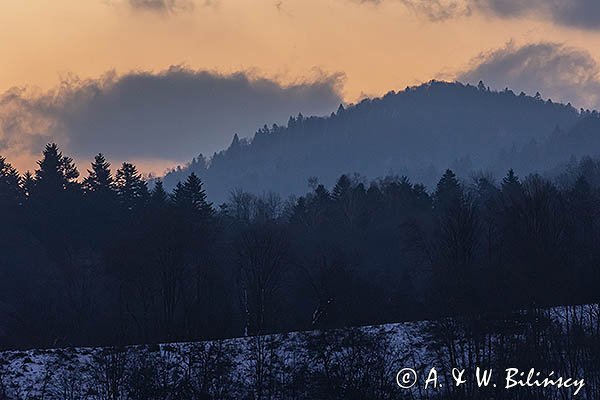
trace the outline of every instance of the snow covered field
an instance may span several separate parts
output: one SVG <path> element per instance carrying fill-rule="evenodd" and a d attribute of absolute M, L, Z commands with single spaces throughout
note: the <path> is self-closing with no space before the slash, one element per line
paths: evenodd
<path fill-rule="evenodd" d="M 399 398 L 426 398 L 421 384 L 425 379 L 423 372 L 434 366 L 440 369 L 440 383 L 445 385 L 449 378 L 449 370 L 454 365 L 468 366 L 474 362 L 491 361 L 496 348 L 501 344 L 500 335 L 486 336 L 485 340 L 471 339 L 465 325 L 449 320 L 440 323 L 422 322 L 393 324 L 340 330 L 304 332 L 203 342 L 131 346 L 120 348 L 75 348 L 0 352 L 0 399 L 20 400 L 31 399 L 221 399 L 318 399 L 320 393 L 340 392 L 340 398 L 390 399 Z M 575 322 L 585 335 L 591 335 L 598 318 L 598 306 L 563 307 L 540 311 L 544 318 L 567 332 Z M 396 383 L 397 372 L 406 366 L 420 372 L 420 384 L 409 390 L 401 390 Z M 581 372 L 581 366 L 565 364 L 573 372 Z M 558 362 L 569 361 L 563 352 L 559 352 Z M 556 347 L 558 340 L 548 345 Z M 435 335 L 442 340 L 432 340 Z M 526 329 L 521 336 L 528 336 Z M 546 340 L 541 333 L 541 342 Z"/>
<path fill-rule="evenodd" d="M 374 367 L 371 357 L 375 356 L 375 352 L 368 354 L 358 348 L 380 351 L 377 357 L 393 356 L 389 363 L 409 359 L 412 366 L 424 359 L 425 345 L 420 339 L 422 323 L 404 323 L 354 329 L 321 333 L 309 332 L 223 340 L 206 342 L 132 346 L 121 348 L 76 348 L 0 352 L 0 393 L 8 399 L 101 399 L 136 398 L 126 394 L 125 388 L 139 373 L 139 380 L 153 380 L 153 390 L 170 390 L 174 388 L 223 395 L 215 398 L 237 398 L 255 390 L 258 383 L 266 391 L 276 387 L 280 389 L 294 380 L 314 359 L 331 351 L 339 353 L 330 355 L 338 362 L 347 363 L 365 362 L 363 366 L 355 365 L 356 369 L 365 369 L 364 374 Z M 389 369 L 389 386 L 393 387 L 395 376 L 394 369 L 402 366 L 401 365 L 376 365 Z M 322 344 L 327 347 L 319 356 L 311 351 Z M 356 343 L 342 343 L 348 339 Z M 194 388 L 183 388 L 183 386 L 198 386 Z M 192 385 L 189 381 L 199 382 Z"/>

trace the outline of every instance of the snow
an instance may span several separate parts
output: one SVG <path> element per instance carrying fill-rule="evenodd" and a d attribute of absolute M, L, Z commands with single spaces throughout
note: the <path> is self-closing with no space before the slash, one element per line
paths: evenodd
<path fill-rule="evenodd" d="M 72 348 L 0 352 L 0 399 L 99 399 L 112 398 L 107 392 L 137 366 L 147 362 L 160 367 L 161 375 L 153 375 L 153 379 L 162 380 L 161 385 L 176 384 L 177 376 L 203 375 L 206 379 L 211 371 L 213 379 L 226 370 L 230 380 L 223 384 L 238 388 L 247 388 L 257 380 L 257 363 L 272 364 L 273 369 L 279 371 L 282 380 L 288 379 L 285 374 L 293 375 L 297 369 L 298 359 L 313 360 L 308 341 L 330 333 L 330 337 L 352 331 L 386 342 L 383 350 L 391 361 L 387 366 L 391 384 L 395 381 L 395 375 L 401 368 L 408 367 L 422 371 L 435 363 L 435 351 L 427 343 L 427 329 L 432 325 L 429 321 L 391 324 L 322 332 L 316 331 L 298 332 L 260 337 L 248 337 L 214 341 L 130 346 L 120 349 L 76 347 Z M 559 307 L 548 310 L 553 320 L 564 321 L 567 316 L 581 320 L 593 321 L 598 319 L 598 305 L 591 305 L 571 309 Z M 333 357 L 358 357 L 352 351 L 346 352 L 345 348 L 332 344 Z M 219 385 L 216 381 L 209 385 Z"/>

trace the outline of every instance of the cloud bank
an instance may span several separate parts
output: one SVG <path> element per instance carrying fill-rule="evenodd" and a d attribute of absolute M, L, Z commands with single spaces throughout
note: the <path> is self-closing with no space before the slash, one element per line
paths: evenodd
<path fill-rule="evenodd" d="M 512 42 L 502 48 L 482 55 L 472 61 L 471 66 L 468 70 L 458 74 L 457 79 L 461 81 L 477 84 L 478 80 L 483 80 L 489 86 L 496 89 L 503 89 L 507 87 L 517 92 L 522 91 L 528 94 L 534 94 L 539 91 L 543 97 L 564 103 L 571 102 L 574 106 L 588 108 L 600 108 L 600 66 L 586 51 L 555 43 L 547 43 L 529 44 L 518 48 Z"/>
<path fill-rule="evenodd" d="M 600 29 L 600 2 L 597 0 L 493 0 L 470 0 L 473 4 L 473 6 L 486 13 L 501 17 L 517 17 L 528 16 L 538 18 L 542 18 L 550 20 L 557 24 L 585 29 Z"/>
<path fill-rule="evenodd" d="M 301 112 L 306 115 L 321 115 L 335 110 L 341 101 L 340 90 L 342 77 L 338 75 L 324 75 L 310 81 L 285 86 L 269 79 L 253 77 L 249 72 L 226 75 L 177 67 L 159 73 L 135 72 L 123 75 L 108 74 L 99 79 L 87 80 L 69 79 L 53 90 L 46 92 L 37 92 L 27 89 L 13 89 L 0 96 L 0 153 L 16 160 L 15 164 L 22 165 L 27 159 L 37 155 L 45 142 L 56 141 L 69 153 L 79 159 L 88 158 L 100 151 L 114 159 L 171 160 L 183 162 L 200 153 L 210 154 L 227 146 L 234 133 L 250 137 L 259 126 L 275 122 L 284 124 L 290 116 Z"/>
<path fill-rule="evenodd" d="M 350 0 L 358 3 L 378 5 L 387 1 L 399 2 L 419 15 L 427 17 L 430 21 L 440 21 L 469 15 L 474 12 L 500 18 L 506 18 L 529 17 L 548 20 L 560 25 L 591 30 L 600 29 L 600 1 L 596 0 L 433 0 L 429 1 L 413 0 Z"/>
<path fill-rule="evenodd" d="M 399 2 L 419 16 L 423 16 L 433 22 L 443 21 L 462 16 L 466 16 L 471 14 L 471 0 L 429 0 L 425 1 L 419 0 L 392 0 L 398 2 Z M 379 5 L 389 0 L 351 0 L 363 4 Z"/>

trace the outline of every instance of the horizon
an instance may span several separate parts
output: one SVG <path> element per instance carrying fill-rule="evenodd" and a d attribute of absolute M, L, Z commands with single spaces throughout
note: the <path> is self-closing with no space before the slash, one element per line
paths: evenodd
<path fill-rule="evenodd" d="M 600 0 L 54 0 L 10 0 L 3 2 L 0 77 L 0 349 L 0 400 L 44 399 L 53 400 L 303 400 L 486 399 L 529 400 L 600 399 L 600 112 Z"/>
<path fill-rule="evenodd" d="M 251 143 L 257 130 L 264 125 L 272 125 L 269 123 L 265 123 L 247 135 L 233 133 L 228 144 L 210 154 L 205 154 L 201 153 L 182 163 L 168 160 L 148 160 L 132 158 L 124 159 L 116 159 L 109 154 L 100 152 L 115 169 L 121 166 L 122 163 L 130 163 L 136 166 L 143 175 L 149 179 L 163 178 L 170 173 L 176 172 L 179 169 L 187 170 L 197 157 L 203 156 L 209 168 L 214 156 L 227 150 L 231 143 L 231 139 L 237 135 L 240 139 L 244 139 Z M 456 80 L 431 79 L 429 81 L 409 86 L 399 90 L 391 89 L 381 96 L 365 97 L 353 103 L 339 103 L 347 109 L 357 106 L 364 101 L 372 101 L 381 99 L 386 95 L 391 93 L 396 95 L 401 94 L 411 89 L 419 88 L 436 83 L 454 84 L 461 85 L 465 87 L 475 87 L 478 85 Z M 72 157 L 80 173 L 79 181 L 83 179 L 83 175 L 93 160 L 96 153 L 86 158 Z M 20 169 L 18 162 L 14 163 L 7 157 L 5 157 L 19 172 L 22 176 L 25 172 L 32 172 L 36 167 L 38 158 L 31 160 L 31 168 Z M 594 108 L 588 109 L 575 107 L 569 102 L 557 102 L 553 101 L 553 103 L 565 106 L 571 106 L 577 114 L 581 114 L 581 111 L 598 111 Z M 500 93 L 508 90 L 519 96 L 512 88 L 508 87 L 502 90 L 488 87 L 491 93 Z M 330 114 L 325 113 L 317 115 L 304 115 L 304 117 L 330 118 Z M 57 142 L 50 141 L 41 145 L 37 156 L 41 158 L 45 144 Z M 535 98 L 535 94 L 523 92 L 529 98 Z M 279 127 L 288 128 L 288 123 L 280 124 Z M 542 96 L 540 100 L 544 101 L 553 100 Z M 296 117 L 301 112 L 293 114 L 288 117 Z M 60 143 L 57 144 L 62 148 Z"/>
<path fill-rule="evenodd" d="M 3 53 L 9 61 L 0 68 L 0 152 L 22 170 L 32 169 L 42 143 L 56 141 L 77 160 L 89 160 L 97 150 L 114 155 L 113 160 L 135 160 L 144 171 L 160 175 L 168 168 L 186 164 L 193 157 L 225 149 L 234 134 L 249 138 L 262 124 L 284 123 L 290 115 L 328 115 L 341 103 L 348 104 L 437 79 L 475 84 L 481 79 L 496 91 L 508 88 L 532 94 L 538 91 L 546 98 L 584 108 L 597 108 L 600 103 L 600 39 L 599 8 L 591 2 L 576 0 L 562 6 L 536 1 L 525 4 L 511 0 L 443 0 L 427 3 L 410 0 L 298 0 L 246 2 L 239 0 L 116 0 L 85 2 L 61 0 L 50 5 L 38 0 L 8 3 L 0 18 L 10 40 L 3 44 Z M 234 117 L 221 110 L 229 101 Z M 203 107 L 213 99 L 223 107 Z"/>

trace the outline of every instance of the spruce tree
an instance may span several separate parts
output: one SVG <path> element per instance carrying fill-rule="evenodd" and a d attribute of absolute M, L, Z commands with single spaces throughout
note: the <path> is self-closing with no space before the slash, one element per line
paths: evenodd
<path fill-rule="evenodd" d="M 76 179 L 78 178 L 79 174 L 71 158 L 63 155 L 55 143 L 51 143 L 46 146 L 43 152 L 43 159 L 37 162 L 39 167 L 35 172 L 35 184 L 33 194 L 38 196 L 48 201 L 52 201 L 70 189 L 77 187 Z"/>
<path fill-rule="evenodd" d="M 165 191 L 163 183 L 161 179 L 155 179 L 154 186 L 151 192 L 150 197 L 150 203 L 152 207 L 157 209 L 164 207 L 168 204 L 169 197 L 166 191 Z"/>
<path fill-rule="evenodd" d="M 23 193 L 20 184 L 20 178 L 17 171 L 4 157 L 0 156 L 0 208 L 4 209 L 14 207 L 18 205 L 22 202 Z"/>
<path fill-rule="evenodd" d="M 347 175 L 342 175 L 338 180 L 332 191 L 332 196 L 333 200 L 337 202 L 342 200 L 350 194 L 352 184 L 350 180 Z"/>
<path fill-rule="evenodd" d="M 506 176 L 503 179 L 501 185 L 501 190 L 505 200 L 508 204 L 506 205 L 514 205 L 520 202 L 524 197 L 524 190 L 522 184 L 513 169 L 509 169 Z"/>
<path fill-rule="evenodd" d="M 110 164 L 100 152 L 95 158 L 91 165 L 92 169 L 88 171 L 88 177 L 84 178 L 83 186 L 86 192 L 92 192 L 103 195 L 113 193 L 114 187 L 114 180 L 110 168 Z"/>
<path fill-rule="evenodd" d="M 52 143 L 45 146 L 43 153 L 43 158 L 37 162 L 38 167 L 35 171 L 34 177 L 26 176 L 24 185 L 28 194 L 28 217 L 34 234 L 43 245 L 53 261 L 65 268 L 73 268 L 73 247 L 75 242 L 81 238 L 81 226 L 79 222 L 82 216 L 80 206 L 79 191 L 80 185 L 76 180 L 79 174 L 71 158 L 63 155 L 56 144 Z"/>
<path fill-rule="evenodd" d="M 174 204 L 180 209 L 185 211 L 189 211 L 198 216 L 205 218 L 210 217 L 213 213 L 212 203 L 209 203 L 201 180 L 195 173 L 191 173 L 188 177 L 184 184 L 178 183 L 173 193 Z"/>
<path fill-rule="evenodd" d="M 460 206 L 463 200 L 463 190 L 455 174 L 449 169 L 447 169 L 437 184 L 436 189 L 433 195 L 434 204 L 434 208 L 440 211 L 447 211 L 448 209 Z"/>
<path fill-rule="evenodd" d="M 22 191 L 26 199 L 27 199 L 31 196 L 35 186 L 35 179 L 33 174 L 32 174 L 28 169 L 23 176 L 22 181 Z"/>
<path fill-rule="evenodd" d="M 133 164 L 124 162 L 121 167 L 117 171 L 115 177 L 115 184 L 117 195 L 122 206 L 129 211 L 140 209 L 145 205 L 149 197 L 149 194 L 146 182 Z"/>
<path fill-rule="evenodd" d="M 325 212 L 329 212 L 331 204 L 332 196 L 323 184 L 319 184 L 314 191 L 314 204 L 316 208 Z"/>

